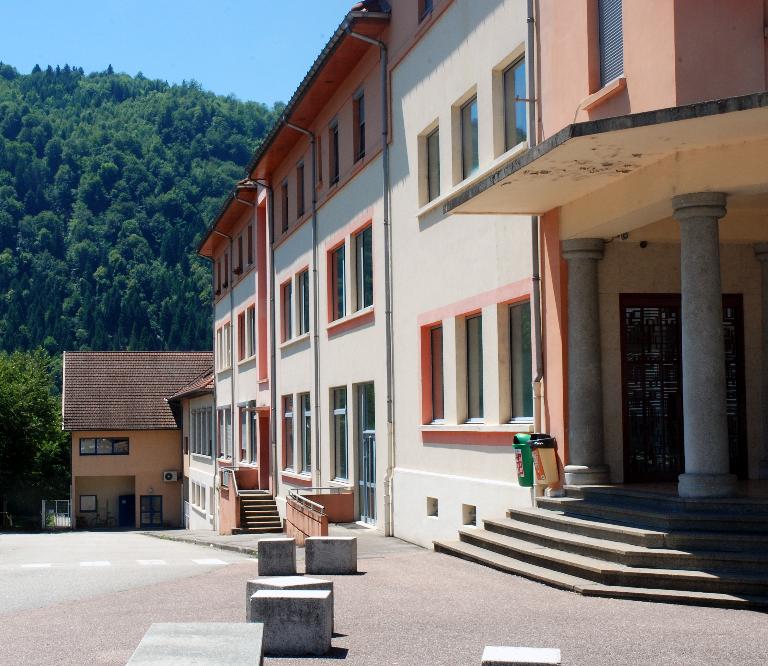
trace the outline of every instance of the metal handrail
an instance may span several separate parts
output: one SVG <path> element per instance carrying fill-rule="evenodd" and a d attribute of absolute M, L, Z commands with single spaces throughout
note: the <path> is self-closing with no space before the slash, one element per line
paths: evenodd
<path fill-rule="evenodd" d="M 339 494 L 351 492 L 351 487 L 304 487 L 292 490 L 291 492 L 313 494 Z"/>
<path fill-rule="evenodd" d="M 322 515 L 325 515 L 325 507 L 320 504 L 300 495 L 295 489 L 294 489 L 289 492 L 289 500 L 293 499 L 299 504 Z"/>

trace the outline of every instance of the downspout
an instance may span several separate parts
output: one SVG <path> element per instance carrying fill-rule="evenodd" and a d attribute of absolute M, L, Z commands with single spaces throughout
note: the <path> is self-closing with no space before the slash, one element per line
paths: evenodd
<path fill-rule="evenodd" d="M 277 418 L 278 412 L 276 378 L 275 300 L 274 283 L 275 272 L 274 265 L 274 226 L 273 193 L 272 187 L 262 180 L 256 180 L 255 182 L 267 191 L 267 218 L 266 223 L 268 230 L 269 258 L 269 265 L 270 277 L 268 286 L 269 290 L 270 364 L 269 374 L 270 394 L 270 446 L 272 462 L 273 497 L 277 498 L 278 484 L 277 433 Z"/>
<path fill-rule="evenodd" d="M 314 379 L 314 417 L 315 463 L 313 469 L 315 477 L 315 486 L 322 487 L 321 462 L 321 449 L 320 396 L 320 363 L 319 340 L 319 279 L 317 267 L 318 261 L 317 194 L 316 170 L 317 166 L 316 145 L 316 139 L 314 133 L 307 129 L 284 120 L 284 124 L 288 127 L 307 136 L 310 142 L 311 153 L 312 215 L 311 221 L 312 247 L 312 275 L 313 297 L 313 330 L 312 335 L 313 343 Z"/>
<path fill-rule="evenodd" d="M 534 214 L 531 218 L 532 295 L 532 306 L 536 373 L 532 383 L 534 410 L 534 431 L 539 432 L 542 426 L 542 393 L 543 371 L 540 258 L 539 235 L 539 216 Z M 527 28 L 526 51 L 527 63 L 528 133 L 528 141 L 529 149 L 537 144 L 536 116 L 535 47 L 535 31 L 534 0 L 527 0 Z"/>
<path fill-rule="evenodd" d="M 232 454 L 232 467 L 235 467 L 234 444 L 236 395 L 234 344 L 234 323 L 233 319 L 234 303 L 233 285 L 231 283 L 232 266 L 234 258 L 233 253 L 233 237 L 217 230 L 212 232 L 229 240 L 229 250 L 228 273 L 225 277 L 229 291 L 230 340 L 231 404 L 230 408 L 231 412 Z M 225 422 L 224 443 L 226 447 L 226 424 Z"/>
<path fill-rule="evenodd" d="M 380 52 L 381 106 L 382 139 L 383 197 L 383 205 L 385 292 L 386 381 L 387 417 L 387 437 L 388 457 L 385 475 L 384 516 L 384 532 L 386 536 L 394 536 L 393 472 L 395 467 L 395 429 L 394 406 L 393 345 L 393 310 L 391 244 L 390 195 L 389 136 L 388 127 L 388 51 L 385 42 L 352 31 L 348 22 L 344 26 L 346 34 L 378 47 Z"/>

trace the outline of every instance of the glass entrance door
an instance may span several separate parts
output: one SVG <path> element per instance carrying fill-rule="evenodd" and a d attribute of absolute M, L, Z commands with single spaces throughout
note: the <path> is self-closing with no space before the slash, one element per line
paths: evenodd
<path fill-rule="evenodd" d="M 681 303 L 679 294 L 622 294 L 620 298 L 621 319 L 622 376 L 625 480 L 629 482 L 651 482 L 676 481 L 678 475 L 684 471 L 683 392 L 682 376 Z M 724 295 L 723 300 L 723 320 L 726 366 L 727 411 L 731 472 L 746 477 L 746 441 L 744 420 L 742 299 L 740 295 Z"/>
<path fill-rule="evenodd" d="M 373 382 L 358 386 L 359 413 L 358 425 L 358 476 L 360 520 L 366 523 L 375 524 L 376 520 L 376 445 L 375 422 L 375 395 Z"/>
<path fill-rule="evenodd" d="M 158 495 L 146 495 L 140 497 L 140 527 L 145 528 L 162 527 L 163 523 L 162 512 L 162 496 Z"/>

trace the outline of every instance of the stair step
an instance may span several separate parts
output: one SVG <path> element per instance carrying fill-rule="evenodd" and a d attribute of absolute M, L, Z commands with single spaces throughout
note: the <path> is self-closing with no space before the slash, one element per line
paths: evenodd
<path fill-rule="evenodd" d="M 755 513 L 739 513 L 667 512 L 637 505 L 620 503 L 604 504 L 568 497 L 563 498 L 537 498 L 537 508 L 561 511 L 567 515 L 591 519 L 595 518 L 635 527 L 648 527 L 653 529 L 715 532 L 719 531 L 740 532 L 768 535 L 768 516 Z"/>
<path fill-rule="evenodd" d="M 607 585 L 644 587 L 735 594 L 768 594 L 768 576 L 764 570 L 757 573 L 724 571 L 715 573 L 707 571 L 681 569 L 634 567 L 537 544 L 517 538 L 480 529 L 466 529 L 459 532 L 460 540 L 533 564 L 550 567 L 562 572 Z"/>
<path fill-rule="evenodd" d="M 569 590 L 588 596 L 611 597 L 670 603 L 683 603 L 695 605 L 735 608 L 768 608 L 768 596 L 723 594 L 714 592 L 703 592 L 603 585 L 580 577 L 552 570 L 538 565 L 525 562 L 461 541 L 434 542 L 435 551 L 451 555 L 505 572 L 517 575 L 562 589 Z"/>
<path fill-rule="evenodd" d="M 245 527 L 235 528 L 232 530 L 232 534 L 264 534 L 283 533 L 282 525 L 279 527 Z"/>
<path fill-rule="evenodd" d="M 650 547 L 567 532 L 560 529 L 523 522 L 515 519 L 508 518 L 497 520 L 483 520 L 486 531 L 508 536 L 531 543 L 632 567 L 670 569 L 693 569 L 709 571 L 761 571 L 768 577 L 768 554 L 761 552 L 690 551 L 660 547 Z"/>

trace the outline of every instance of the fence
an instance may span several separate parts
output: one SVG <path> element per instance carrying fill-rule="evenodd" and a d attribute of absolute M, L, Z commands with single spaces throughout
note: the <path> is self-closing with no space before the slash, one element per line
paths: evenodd
<path fill-rule="evenodd" d="M 72 527 L 71 519 L 70 504 L 70 500 L 42 500 L 41 519 L 41 525 L 42 529 L 68 529 Z"/>

